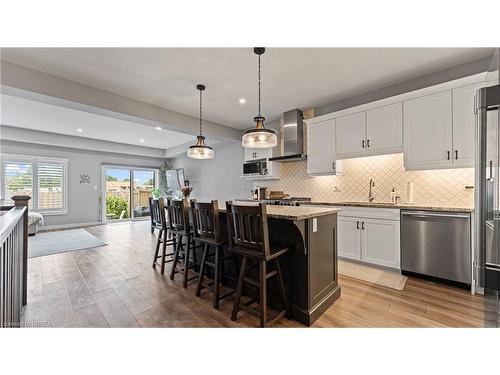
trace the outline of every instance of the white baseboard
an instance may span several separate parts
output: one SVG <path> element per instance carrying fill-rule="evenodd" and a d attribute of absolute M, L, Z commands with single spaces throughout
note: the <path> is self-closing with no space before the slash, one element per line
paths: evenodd
<path fill-rule="evenodd" d="M 84 227 L 99 225 L 104 224 L 100 222 L 85 222 L 83 223 L 66 224 L 56 225 L 46 225 L 39 227 L 39 228 L 38 232 L 51 231 L 51 230 L 66 229 Z"/>

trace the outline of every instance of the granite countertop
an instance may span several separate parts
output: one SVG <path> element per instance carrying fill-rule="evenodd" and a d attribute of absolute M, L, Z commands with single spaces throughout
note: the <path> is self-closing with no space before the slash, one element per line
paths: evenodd
<path fill-rule="evenodd" d="M 280 219 L 287 220 L 301 220 L 313 218 L 338 213 L 341 209 L 330 208 L 290 206 L 266 205 L 267 214 L 268 218 Z M 226 210 L 225 206 L 220 208 L 220 212 L 225 212 Z"/>
<path fill-rule="evenodd" d="M 393 204 L 389 202 L 343 202 L 321 201 L 313 201 L 309 202 L 304 202 L 300 204 L 305 205 L 313 205 L 336 206 L 361 207 L 384 208 L 404 209 L 415 210 L 430 210 L 435 211 L 458 212 L 473 212 L 475 209 L 468 207 L 461 207 L 439 206 L 428 205 L 410 204 Z"/>

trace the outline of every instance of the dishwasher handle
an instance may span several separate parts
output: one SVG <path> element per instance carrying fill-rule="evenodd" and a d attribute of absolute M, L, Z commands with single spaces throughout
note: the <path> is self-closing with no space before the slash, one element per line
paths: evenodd
<path fill-rule="evenodd" d="M 449 213 L 421 212 L 414 212 L 402 211 L 400 215 L 415 217 L 423 218 L 432 217 L 454 218 L 458 218 L 469 219 L 471 215 L 460 213 Z"/>

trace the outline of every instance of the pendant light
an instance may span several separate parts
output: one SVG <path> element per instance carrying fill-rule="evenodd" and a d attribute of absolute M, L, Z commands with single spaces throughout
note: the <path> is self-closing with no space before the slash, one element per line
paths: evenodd
<path fill-rule="evenodd" d="M 242 146 L 245 148 L 266 148 L 275 147 L 277 144 L 277 137 L 275 131 L 271 129 L 265 129 L 264 124 L 265 118 L 261 114 L 261 55 L 265 52 L 265 48 L 259 47 L 254 48 L 254 53 L 258 55 L 258 115 L 253 119 L 256 123 L 255 128 L 250 129 L 245 132 L 242 137 Z"/>
<path fill-rule="evenodd" d="M 197 141 L 195 145 L 189 147 L 187 152 L 187 156 L 196 159 L 210 159 L 214 158 L 214 153 L 213 149 L 205 144 L 205 138 L 202 134 L 202 93 L 205 89 L 204 85 L 199 84 L 195 87 L 200 91 L 200 107 L 199 126 L 200 131 L 197 137 Z"/>

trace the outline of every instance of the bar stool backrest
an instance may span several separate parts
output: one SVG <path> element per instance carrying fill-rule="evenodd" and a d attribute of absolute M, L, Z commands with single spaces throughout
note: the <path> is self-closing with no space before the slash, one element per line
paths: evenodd
<path fill-rule="evenodd" d="M 193 221 L 194 235 L 196 238 L 209 239 L 218 242 L 222 240 L 222 236 L 219 213 L 218 202 L 217 200 L 212 200 L 211 203 L 197 202 L 195 200 L 191 200 L 190 204 Z"/>
<path fill-rule="evenodd" d="M 258 253 L 267 259 L 270 255 L 268 224 L 266 208 L 265 204 L 253 205 L 234 205 L 230 202 L 226 202 L 229 243 L 230 248 L 235 246 L 247 249 Z"/>
<path fill-rule="evenodd" d="M 165 212 L 164 202 L 163 198 L 155 199 L 151 197 L 149 199 L 149 203 L 152 223 L 157 227 L 161 227 L 163 230 L 167 229 L 167 222 Z"/>
<path fill-rule="evenodd" d="M 188 207 L 183 200 L 173 200 L 170 198 L 168 198 L 167 203 L 167 208 L 169 220 L 169 230 L 177 232 L 183 232 L 188 234 L 190 226 L 189 223 L 189 216 Z"/>

